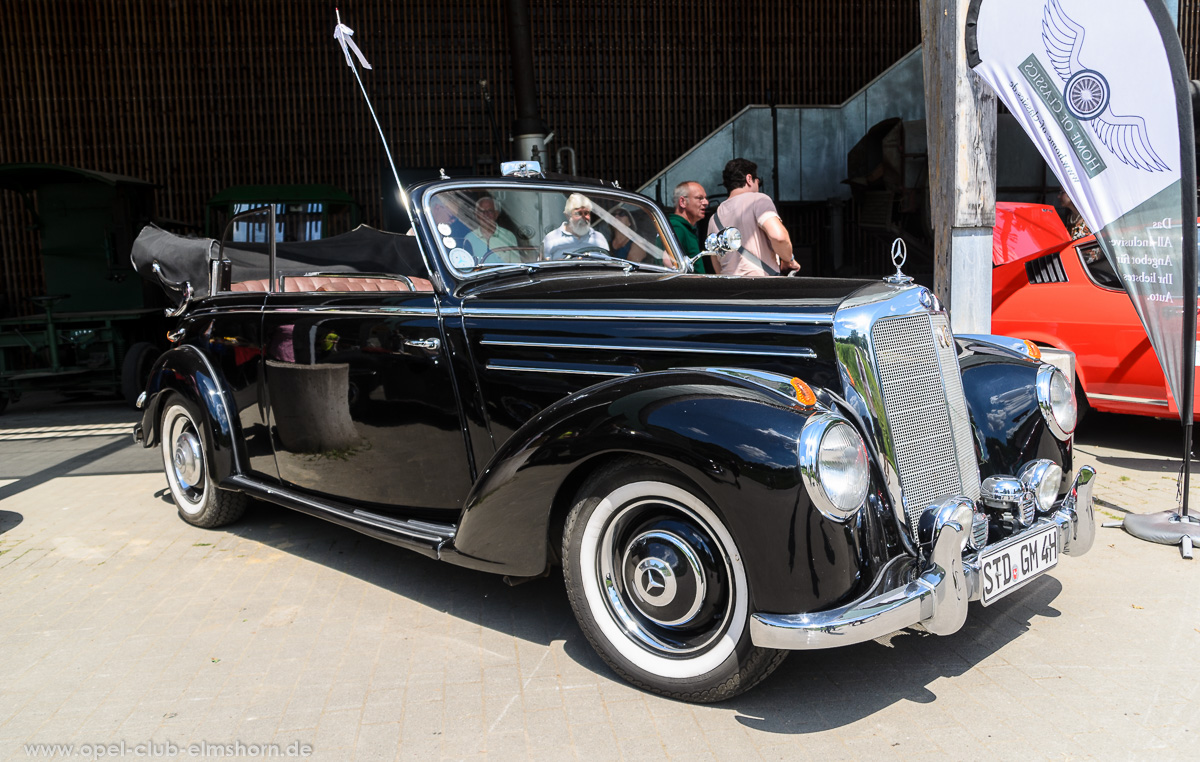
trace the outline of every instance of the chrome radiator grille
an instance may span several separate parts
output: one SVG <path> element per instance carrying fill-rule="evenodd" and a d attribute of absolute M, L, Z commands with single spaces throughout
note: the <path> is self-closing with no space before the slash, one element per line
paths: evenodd
<path fill-rule="evenodd" d="M 945 346 L 938 341 L 938 336 L 950 337 L 947 317 L 939 314 L 918 313 L 878 320 L 872 328 L 872 346 L 903 495 L 904 510 L 915 537 L 920 516 L 925 507 L 949 495 L 962 495 L 978 500 L 980 480 L 970 424 L 953 339 Z"/>

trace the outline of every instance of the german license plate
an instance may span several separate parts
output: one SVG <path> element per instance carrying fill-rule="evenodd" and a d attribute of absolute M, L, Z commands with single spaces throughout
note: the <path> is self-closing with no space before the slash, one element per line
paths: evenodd
<path fill-rule="evenodd" d="M 999 546 L 994 549 L 986 549 L 980 554 L 982 591 L 981 604 L 986 606 L 1019 588 L 1057 564 L 1059 552 L 1057 527 L 1052 524 L 1018 542 Z"/>

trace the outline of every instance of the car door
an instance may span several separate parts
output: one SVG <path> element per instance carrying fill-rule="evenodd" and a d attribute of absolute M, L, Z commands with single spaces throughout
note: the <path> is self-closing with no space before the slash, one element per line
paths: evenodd
<path fill-rule="evenodd" d="M 471 477 L 450 363 L 447 358 L 436 296 L 432 291 L 340 292 L 337 278 L 317 291 L 272 293 L 266 299 L 263 328 L 265 348 L 264 376 L 270 426 L 279 476 L 284 483 L 343 501 L 372 505 L 379 510 L 446 519 L 460 508 L 470 485 Z"/>

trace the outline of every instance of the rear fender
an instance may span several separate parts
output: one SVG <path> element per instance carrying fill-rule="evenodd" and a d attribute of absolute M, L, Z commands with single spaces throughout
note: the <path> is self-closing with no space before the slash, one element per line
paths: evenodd
<path fill-rule="evenodd" d="M 233 406 L 219 376 L 203 353 L 188 344 L 170 349 L 156 363 L 150 373 L 142 420 L 143 446 L 151 447 L 157 444 L 161 436 L 159 429 L 162 412 L 172 394 L 178 394 L 189 401 L 202 416 L 207 435 L 205 438 L 214 479 L 219 483 L 227 477 L 239 472 L 241 459 L 235 443 Z"/>
<path fill-rule="evenodd" d="M 517 576 L 534 576 L 548 570 L 550 549 L 559 539 L 550 533 L 587 475 L 613 458 L 634 455 L 656 460 L 683 476 L 715 507 L 745 557 L 756 606 L 775 611 L 771 604 L 815 606 L 838 598 L 856 585 L 863 563 L 861 520 L 837 525 L 823 518 L 813 505 L 802 483 L 798 460 L 798 436 L 810 414 L 816 410 L 754 382 L 720 370 L 674 370 L 626 377 L 590 387 L 547 408 L 525 424 L 494 455 L 468 497 L 454 543 L 460 564 Z M 819 538 L 820 551 L 816 553 L 809 538 Z"/>

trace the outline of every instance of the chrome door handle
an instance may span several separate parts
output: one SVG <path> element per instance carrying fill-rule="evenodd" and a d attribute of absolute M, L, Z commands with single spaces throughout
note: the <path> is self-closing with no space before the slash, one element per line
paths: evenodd
<path fill-rule="evenodd" d="M 430 339 L 416 340 L 407 340 L 404 342 L 405 346 L 419 348 L 434 351 L 440 349 L 440 340 L 436 338 L 428 338 Z"/>

